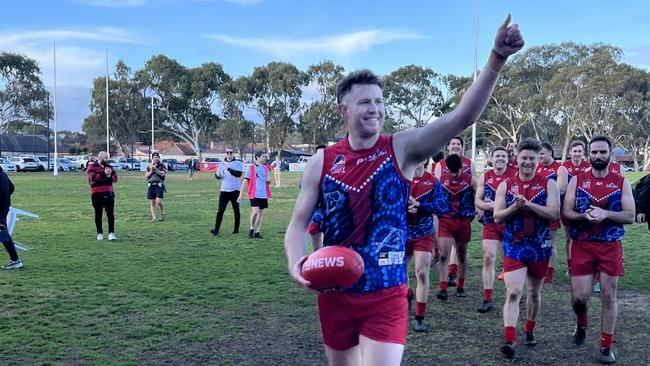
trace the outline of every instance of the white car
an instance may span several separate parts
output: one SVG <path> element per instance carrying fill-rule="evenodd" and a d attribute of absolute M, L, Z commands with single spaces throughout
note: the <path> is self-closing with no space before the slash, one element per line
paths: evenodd
<path fill-rule="evenodd" d="M 17 166 L 7 159 L 0 159 L 0 167 L 2 167 L 3 171 L 6 172 L 17 172 Z"/>
<path fill-rule="evenodd" d="M 109 161 L 109 165 L 116 171 L 122 171 L 122 166 L 120 163 L 113 159 L 110 159 Z"/>
<path fill-rule="evenodd" d="M 9 161 L 16 165 L 17 171 L 35 171 L 43 169 L 39 162 L 33 157 L 12 157 Z"/>
<path fill-rule="evenodd" d="M 121 165 L 123 170 L 140 170 L 140 161 L 136 160 L 137 159 L 121 157 L 118 161 Z"/>

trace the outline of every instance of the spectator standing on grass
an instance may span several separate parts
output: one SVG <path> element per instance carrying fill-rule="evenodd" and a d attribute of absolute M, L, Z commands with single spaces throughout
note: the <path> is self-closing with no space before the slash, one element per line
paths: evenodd
<path fill-rule="evenodd" d="M 634 195 L 636 208 L 636 221 L 639 223 L 648 223 L 648 228 L 650 231 L 650 174 L 643 177 L 637 184 L 634 191 Z"/>
<path fill-rule="evenodd" d="M 241 202 L 243 192 L 247 192 L 250 201 L 251 207 L 249 238 L 254 239 L 262 239 L 260 231 L 264 209 L 268 208 L 268 200 L 271 196 L 270 186 L 271 178 L 268 165 L 264 164 L 268 156 L 262 150 L 255 153 L 256 161 L 245 170 L 244 179 L 238 201 Z"/>
<path fill-rule="evenodd" d="M 194 171 L 195 169 L 194 160 L 195 159 L 191 158 L 187 160 L 188 172 L 188 181 L 192 181 L 193 179 Z"/>
<path fill-rule="evenodd" d="M 106 151 L 100 151 L 96 161 L 88 167 L 87 172 L 88 179 L 91 190 L 91 199 L 95 215 L 95 222 L 97 233 L 97 240 L 104 240 L 102 224 L 102 218 L 104 209 L 107 215 L 109 230 L 108 240 L 116 240 L 114 229 L 114 199 L 115 195 L 113 189 L 113 184 L 117 182 L 118 178 L 117 174 L 109 163 L 108 155 Z"/>
<path fill-rule="evenodd" d="M 275 157 L 275 160 L 271 163 L 271 167 L 274 173 L 275 187 L 277 188 L 281 186 L 281 176 L 282 162 L 280 158 L 280 153 L 278 152 Z"/>
<path fill-rule="evenodd" d="M 10 262 L 2 267 L 3 269 L 8 270 L 23 268 L 23 263 L 19 258 L 15 248 L 15 246 L 8 229 L 7 222 L 7 217 L 10 209 L 11 203 L 10 197 L 14 190 L 14 186 L 2 168 L 0 166 L 0 238 L 10 258 Z"/>
<path fill-rule="evenodd" d="M 233 234 L 238 234 L 240 226 L 240 217 L 239 200 L 241 188 L 241 183 L 240 179 L 243 171 L 243 165 L 241 161 L 234 159 L 233 149 L 226 149 L 226 159 L 218 165 L 215 175 L 216 180 L 222 179 L 218 205 L 218 210 L 215 221 L 214 227 L 210 232 L 215 236 L 219 235 L 221 223 L 226 209 L 229 202 L 232 206 L 234 215 L 234 227 Z"/>
<path fill-rule="evenodd" d="M 164 183 L 167 170 L 165 164 L 160 161 L 160 156 L 158 152 L 154 152 L 152 155 L 152 163 L 147 168 L 145 175 L 148 185 L 147 198 L 150 203 L 150 209 L 152 218 L 151 222 L 157 222 L 157 207 L 160 207 L 160 215 L 159 220 L 163 222 L 165 215 L 163 201 L 165 189 Z"/>

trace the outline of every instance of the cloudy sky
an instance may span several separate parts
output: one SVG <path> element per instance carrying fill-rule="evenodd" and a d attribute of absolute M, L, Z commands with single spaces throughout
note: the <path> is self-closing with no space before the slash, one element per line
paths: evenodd
<path fill-rule="evenodd" d="M 78 130 L 87 113 L 92 79 L 104 74 L 107 49 L 110 65 L 122 58 L 132 69 L 140 69 L 151 56 L 163 53 L 188 66 L 196 66 L 209 61 L 219 62 L 234 77 L 251 73 L 254 67 L 277 59 L 292 62 L 302 69 L 328 58 L 350 70 L 366 66 L 382 75 L 409 63 L 429 66 L 438 72 L 468 75 L 472 73 L 476 0 L 441 1 L 323 0 L 58 0 L 46 1 L 24 0 L 3 3 L 3 20 L 0 26 L 0 50 L 21 53 L 37 60 L 42 68 L 44 82 L 50 88 L 53 83 L 53 41 L 57 46 L 57 82 L 60 128 Z M 560 1 L 482 0 L 480 5 L 479 46 L 479 64 L 483 63 L 491 45 L 495 29 L 510 11 L 521 26 L 528 47 L 565 41 L 584 43 L 604 42 L 620 47 L 625 51 L 624 61 L 650 70 L 650 2 L 644 0 L 628 1 Z"/>

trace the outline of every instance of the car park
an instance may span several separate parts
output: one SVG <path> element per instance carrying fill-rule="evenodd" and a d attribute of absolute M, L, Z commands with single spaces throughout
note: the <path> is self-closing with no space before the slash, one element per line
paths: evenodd
<path fill-rule="evenodd" d="M 66 158 L 59 158 L 58 160 L 59 168 L 63 169 L 65 171 L 76 171 L 77 167 L 75 163 L 70 160 Z"/>
<path fill-rule="evenodd" d="M 198 168 L 199 171 L 210 172 L 216 172 L 218 166 L 222 159 L 218 158 L 204 158 L 202 162 L 199 163 Z"/>
<path fill-rule="evenodd" d="M 162 162 L 167 165 L 167 170 L 170 171 L 184 171 L 188 169 L 188 165 L 183 162 L 181 162 L 176 159 L 163 159 Z"/>

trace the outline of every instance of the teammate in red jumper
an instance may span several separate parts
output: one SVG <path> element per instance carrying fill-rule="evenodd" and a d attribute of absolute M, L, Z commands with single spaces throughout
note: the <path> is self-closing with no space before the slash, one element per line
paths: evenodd
<path fill-rule="evenodd" d="M 495 198 L 495 193 L 501 182 L 511 176 L 513 171 L 507 168 L 508 157 L 506 148 L 498 146 L 491 151 L 491 160 L 493 169 L 486 171 L 482 177 L 478 180 L 477 190 L 475 198 L 475 206 L 484 212 L 481 220 L 483 224 L 483 237 L 482 244 L 483 256 L 482 279 L 484 291 L 484 300 L 477 312 L 485 313 L 491 310 L 493 306 L 493 286 L 495 278 L 495 264 L 496 256 L 502 241 L 503 233 L 503 225 L 494 223 L 493 214 Z"/>
<path fill-rule="evenodd" d="M 541 306 L 541 288 L 552 251 L 552 246 L 549 222 L 558 219 L 560 214 L 559 192 L 556 181 L 535 174 L 541 148 L 540 143 L 533 139 L 525 139 L 517 146 L 518 174 L 509 178 L 500 184 L 497 190 L 494 211 L 494 219 L 497 224 L 504 223 L 503 239 L 505 282 L 507 295 L 503 310 L 504 324 L 504 345 L 500 351 L 508 358 L 513 358 L 515 353 L 516 327 L 519 316 L 519 304 L 525 283 L 527 288 L 525 334 L 524 345 L 535 346 L 537 342 L 534 333 L 537 315 Z"/>
<path fill-rule="evenodd" d="M 455 246 L 458 257 L 458 270 L 457 297 L 466 297 L 464 286 L 467 269 L 467 247 L 471 239 L 471 222 L 476 214 L 474 203 L 474 194 L 476 190 L 476 180 L 462 169 L 462 163 L 460 155 L 452 154 L 445 159 L 448 172 L 441 175 L 440 181 L 445 190 L 447 197 L 446 203 L 448 207 L 447 212 L 440 216 L 439 233 L 439 238 L 441 249 L 441 254 L 439 262 L 439 291 L 436 297 L 443 301 L 447 301 L 448 275 L 448 262 L 451 248 Z"/>
<path fill-rule="evenodd" d="M 474 177 L 475 175 L 475 170 L 472 161 L 464 156 L 464 141 L 461 136 L 456 136 L 448 142 L 447 147 L 448 156 L 454 154 L 459 155 L 462 160 L 462 172 L 466 173 Z M 448 257 L 449 269 L 447 284 L 451 287 L 455 287 L 457 284 L 456 279 L 458 275 L 458 257 L 455 246 L 452 246 Z M 434 172 L 436 177 L 439 179 L 443 173 L 448 173 L 449 171 L 446 164 L 446 159 L 441 159 L 436 166 Z"/>
<path fill-rule="evenodd" d="M 453 111 L 422 128 L 399 132 L 392 136 L 380 136 L 385 113 L 380 79 L 366 69 L 350 74 L 339 83 L 337 90 L 339 110 L 347 124 L 348 132 L 340 142 L 315 154 L 307 164 L 292 218 L 284 241 L 290 274 L 299 285 L 308 288 L 310 283 L 301 276 L 301 266 L 305 259 L 306 230 L 318 201 L 323 205 L 323 220 L 321 226 L 324 236 L 324 246 L 341 245 L 357 251 L 364 260 L 364 273 L 358 282 L 346 291 L 318 294 L 318 307 L 328 363 L 338 365 L 400 365 L 406 339 L 407 319 L 405 248 L 406 240 L 406 211 L 409 195 L 409 184 L 417 165 L 437 151 L 445 142 L 476 121 L 487 104 L 500 72 L 508 57 L 523 47 L 524 42 L 517 25 L 509 26 L 509 15 L 497 32 L 495 44 L 487 65 Z"/>
<path fill-rule="evenodd" d="M 517 170 L 518 168 L 517 158 L 516 143 L 512 138 L 503 138 L 500 143 L 502 147 L 506 148 L 508 155 L 508 160 L 507 165 L 509 169 L 513 170 Z"/>
<path fill-rule="evenodd" d="M 610 172 L 608 166 L 611 155 L 611 141 L 605 136 L 596 136 L 589 142 L 589 157 L 592 169 L 573 178 L 569 184 L 563 209 L 564 217 L 570 222 L 571 248 L 571 266 L 570 270 L 573 296 L 572 303 L 577 320 L 574 342 L 579 346 L 585 342 L 588 319 L 588 304 L 595 274 L 600 273 L 601 289 L 602 315 L 600 346 L 600 362 L 606 364 L 615 363 L 615 358 L 611 351 L 618 310 L 617 297 L 617 288 L 619 277 L 624 275 L 621 240 L 624 234 L 623 224 L 633 224 L 635 213 L 635 205 L 631 187 L 625 178 Z"/>
<path fill-rule="evenodd" d="M 540 161 L 537 168 L 536 174 L 540 175 L 545 178 L 555 180 L 557 183 L 560 194 L 560 198 L 564 196 L 568 182 L 566 168 L 554 159 L 553 148 L 551 144 L 547 142 L 541 142 Z M 546 274 L 544 280 L 545 283 L 552 283 L 555 270 L 555 259 L 557 255 L 557 250 L 555 244 L 557 232 L 561 226 L 561 221 L 558 219 L 550 223 L 551 235 L 553 249 L 553 253 L 550 259 Z"/>
<path fill-rule="evenodd" d="M 104 209 L 108 220 L 109 232 L 108 240 L 116 240 L 114 225 L 114 213 L 115 195 L 113 191 L 113 184 L 117 182 L 118 177 L 112 166 L 108 162 L 108 153 L 102 150 L 97 156 L 97 160 L 90 165 L 87 169 L 88 180 L 91 187 L 91 198 L 94 211 L 95 223 L 97 231 L 97 240 L 104 240 L 102 224 L 102 216 Z"/>
<path fill-rule="evenodd" d="M 415 294 L 416 306 L 414 330 L 420 332 L 428 331 L 424 321 L 429 293 L 429 274 L 431 265 L 434 240 L 433 214 L 438 215 L 447 211 L 446 196 L 440 183 L 436 178 L 426 171 L 426 162 L 417 167 L 412 181 L 409 202 L 407 220 L 407 245 L 406 249 L 407 261 L 407 270 L 411 259 L 415 257 L 416 290 Z"/>

